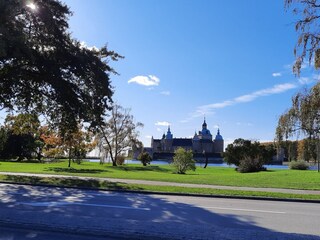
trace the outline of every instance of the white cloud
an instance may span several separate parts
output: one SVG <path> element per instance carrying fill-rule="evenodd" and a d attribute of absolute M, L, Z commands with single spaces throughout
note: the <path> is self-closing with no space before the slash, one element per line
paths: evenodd
<path fill-rule="evenodd" d="M 255 97 L 266 96 L 281 93 L 292 89 L 297 88 L 297 85 L 292 83 L 286 83 L 282 84 L 279 84 L 275 85 L 271 88 L 269 88 L 257 91 L 251 94 L 253 95 L 257 96 Z"/>
<path fill-rule="evenodd" d="M 155 129 L 159 132 L 162 132 L 162 129 L 160 128 Z"/>
<path fill-rule="evenodd" d="M 212 115 L 216 113 L 210 109 L 211 108 L 206 105 L 204 106 L 202 106 L 198 108 L 195 112 L 189 114 L 189 117 L 185 119 L 178 121 L 181 123 L 187 123 L 191 121 L 193 119 L 198 117 L 202 117 Z"/>
<path fill-rule="evenodd" d="M 299 87 L 295 84 L 291 83 L 285 83 L 283 84 L 278 84 L 273 86 L 273 87 L 260 90 L 247 94 L 236 97 L 232 100 L 228 100 L 216 103 L 209 104 L 201 106 L 198 107 L 194 113 L 192 113 L 190 117 L 184 120 L 180 121 L 181 123 L 185 123 L 197 117 L 213 114 L 215 109 L 225 108 L 226 107 L 241 103 L 250 102 L 258 98 L 263 96 L 267 96 L 275 94 L 278 94 Z"/>
<path fill-rule="evenodd" d="M 158 121 L 154 124 L 157 126 L 168 126 L 171 124 L 169 122 L 165 121 Z"/>
<path fill-rule="evenodd" d="M 256 95 L 254 94 L 246 94 L 248 95 L 243 95 L 235 98 L 233 102 L 232 101 L 232 105 L 237 102 L 239 103 L 244 102 L 248 102 L 253 101 L 256 97 Z"/>
<path fill-rule="evenodd" d="M 137 76 L 132 78 L 127 82 L 130 83 L 134 83 L 145 86 L 158 86 L 160 82 L 160 79 L 157 77 L 153 75 L 150 75 L 146 76 Z"/>
<path fill-rule="evenodd" d="M 219 102 L 221 103 L 216 103 L 205 105 L 198 107 L 197 112 L 204 114 L 208 114 L 206 113 L 211 112 L 210 109 L 216 109 L 223 108 L 227 106 L 233 105 L 233 101 L 227 100 L 228 101 Z"/>
<path fill-rule="evenodd" d="M 146 135 L 145 138 L 150 139 L 153 137 L 149 135 Z"/>
<path fill-rule="evenodd" d="M 279 77 L 283 75 L 279 72 L 274 72 L 276 73 L 272 73 L 273 78 L 274 77 Z"/>
<path fill-rule="evenodd" d="M 218 125 L 214 125 L 215 130 L 216 129 L 219 129 L 219 126 Z"/>
<path fill-rule="evenodd" d="M 167 96 L 171 94 L 170 91 L 164 91 L 160 92 L 160 94 L 164 95 L 168 95 Z"/>

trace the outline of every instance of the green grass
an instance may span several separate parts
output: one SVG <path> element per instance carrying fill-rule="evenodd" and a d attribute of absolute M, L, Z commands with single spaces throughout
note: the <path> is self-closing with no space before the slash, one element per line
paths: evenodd
<path fill-rule="evenodd" d="M 4 175 L 0 175 L 0 181 L 5 182 L 12 183 L 22 183 L 48 185 L 58 186 L 73 187 L 83 187 L 95 189 L 112 190 L 140 191 L 172 193 L 197 194 L 206 195 L 222 196 L 245 197 L 250 197 L 279 199 L 289 199 L 312 200 L 320 200 L 320 195 L 306 194 L 294 194 L 282 193 L 264 192 L 252 191 L 230 190 L 213 189 L 205 188 L 195 188 L 172 186 L 157 186 L 153 185 L 133 184 L 119 183 L 109 182 L 105 180 L 84 180 L 80 179 L 60 178 L 52 178 L 37 176 L 20 176 Z"/>
<path fill-rule="evenodd" d="M 108 178 L 136 179 L 145 180 L 162 181 L 184 183 L 205 184 L 231 186 L 261 187 L 274 188 L 302 189 L 309 190 L 320 190 L 320 173 L 313 171 L 285 170 L 272 170 L 256 173 L 238 173 L 233 168 L 213 167 L 209 167 L 205 169 L 198 167 L 195 172 L 188 172 L 185 175 L 173 174 L 173 169 L 168 165 L 153 165 L 145 167 L 141 165 L 129 165 L 117 167 L 113 167 L 109 165 L 101 165 L 97 163 L 84 162 L 79 165 L 73 163 L 71 168 L 68 168 L 67 161 L 55 163 L 26 163 L 0 162 L 0 171 L 7 172 L 22 172 L 31 173 L 52 174 Z"/>

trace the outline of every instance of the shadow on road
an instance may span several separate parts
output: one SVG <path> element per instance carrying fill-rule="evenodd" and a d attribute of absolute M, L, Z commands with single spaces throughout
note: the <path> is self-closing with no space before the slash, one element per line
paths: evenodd
<path fill-rule="evenodd" d="M 103 192 L 88 190 L 53 188 L 5 184 L 0 186 L 0 222 L 22 223 L 31 225 L 34 231 L 39 225 L 52 230 L 58 228 L 64 231 L 72 231 L 76 228 L 76 233 L 113 235 L 118 237 L 125 236 L 133 239 L 258 239 L 320 239 L 320 237 L 312 235 L 276 232 L 258 225 L 257 219 L 245 215 L 241 217 L 235 214 L 223 214 L 190 204 L 170 201 L 164 196 L 156 197 L 151 195 L 113 192 Z M 13 232 L 11 239 L 15 239 Z"/>

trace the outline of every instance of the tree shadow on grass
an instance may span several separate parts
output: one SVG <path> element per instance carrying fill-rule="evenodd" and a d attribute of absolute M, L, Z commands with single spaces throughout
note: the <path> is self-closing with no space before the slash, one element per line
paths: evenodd
<path fill-rule="evenodd" d="M 96 174 L 105 172 L 109 172 L 108 170 L 96 169 L 83 169 L 85 168 L 79 169 L 72 168 L 64 167 L 66 168 L 56 167 L 49 167 L 44 170 L 46 171 L 64 173 L 81 173 Z"/>
<path fill-rule="evenodd" d="M 43 185 L 65 187 L 78 187 L 83 188 L 100 189 L 115 190 L 119 191 L 124 190 L 144 190 L 136 186 L 129 185 L 125 183 L 110 182 L 106 180 L 96 179 L 89 179 L 67 178 L 58 178 L 50 177 L 26 176 L 6 175 L 3 180 L 10 183 L 28 184 L 35 185 Z"/>
<path fill-rule="evenodd" d="M 164 168 L 157 166 L 124 166 L 119 166 L 115 167 L 109 167 L 107 168 L 111 168 L 127 172 L 135 172 L 137 171 L 144 172 L 148 171 L 153 172 L 161 172 L 165 173 L 172 172 L 172 170 L 170 169 Z"/>

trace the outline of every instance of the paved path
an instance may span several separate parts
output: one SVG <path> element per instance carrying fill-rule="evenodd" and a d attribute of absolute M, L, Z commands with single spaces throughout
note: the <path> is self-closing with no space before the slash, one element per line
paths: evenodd
<path fill-rule="evenodd" d="M 141 180 L 126 179 L 108 178 L 86 177 L 74 176 L 59 175 L 49 174 L 43 174 L 23 173 L 1 172 L 0 173 L 2 175 L 28 176 L 39 176 L 50 177 L 61 178 L 84 179 L 90 179 L 103 180 L 111 182 L 116 182 L 132 184 L 158 185 L 159 186 L 175 186 L 195 188 L 208 188 L 215 189 L 238 190 L 250 191 L 271 192 L 289 193 L 296 194 L 311 194 L 320 195 L 320 190 L 300 190 L 292 189 L 270 188 L 263 188 L 247 187 L 225 186 L 212 185 L 198 184 L 176 183 L 170 182 L 155 181 Z"/>

